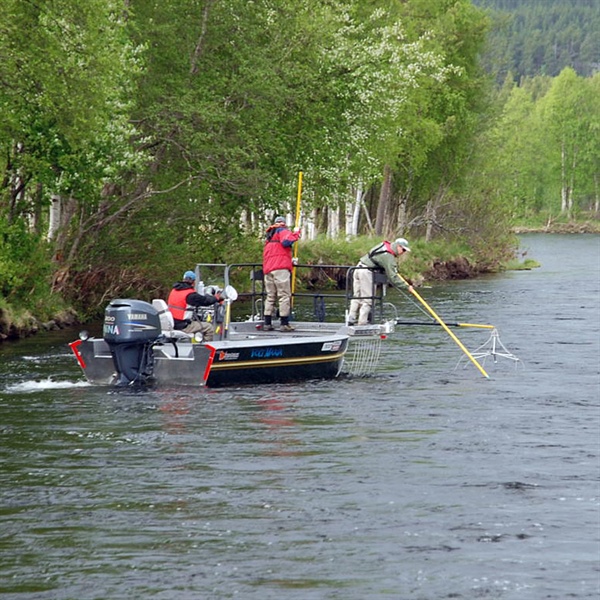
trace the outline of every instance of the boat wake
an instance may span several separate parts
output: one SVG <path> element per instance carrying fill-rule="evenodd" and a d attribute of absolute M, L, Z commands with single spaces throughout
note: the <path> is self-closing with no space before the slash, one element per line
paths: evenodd
<path fill-rule="evenodd" d="M 14 384 L 8 385 L 5 390 L 7 392 L 33 392 L 43 390 L 68 389 L 82 387 L 89 387 L 91 384 L 86 381 L 57 381 L 50 378 L 40 380 L 33 380 L 25 381 Z"/>

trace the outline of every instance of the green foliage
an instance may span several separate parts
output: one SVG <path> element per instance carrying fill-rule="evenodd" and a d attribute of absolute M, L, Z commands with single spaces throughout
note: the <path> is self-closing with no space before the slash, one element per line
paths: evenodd
<path fill-rule="evenodd" d="M 408 98 L 402 135 L 406 143 L 399 154 L 394 182 L 399 194 L 407 203 L 407 209 L 415 219 L 428 208 L 448 218 L 451 212 L 443 208 L 454 192 L 464 202 L 468 201 L 468 194 L 461 194 L 463 181 L 471 157 L 473 142 L 487 114 L 488 81 L 479 64 L 478 59 L 489 23 L 487 17 L 468 1 L 439 2 L 430 0 L 416 0 L 405 4 L 404 10 L 412 33 L 430 37 L 429 48 L 443 57 L 445 76 L 440 81 L 433 78 Z M 455 229 L 455 223 L 443 222 L 446 229 Z"/>
<path fill-rule="evenodd" d="M 522 261 L 516 260 L 518 259 L 514 259 L 505 264 L 505 270 L 519 271 L 526 270 L 530 270 L 535 268 L 539 268 L 541 265 L 540 263 L 532 259 L 526 259 Z"/>
<path fill-rule="evenodd" d="M 195 262 L 247 262 L 261 258 L 260 234 L 271 211 L 287 211 L 294 202 L 298 170 L 305 171 L 304 208 L 325 220 L 329 207 L 343 206 L 350 190 L 360 187 L 376 199 L 384 168 L 393 170 L 394 203 L 386 216 L 388 230 L 405 230 L 410 238 L 428 237 L 433 222 L 437 236 L 432 247 L 417 241 L 418 251 L 402 266 L 416 274 L 442 253 L 442 245 L 467 245 L 474 260 L 493 267 L 514 248 L 509 232 L 512 218 L 554 206 L 556 182 L 556 144 L 565 130 L 578 142 L 573 211 L 590 207 L 598 168 L 597 134 L 599 120 L 590 118 L 583 130 L 572 125 L 576 114 L 592 115 L 598 79 L 588 88 L 576 77 L 561 106 L 556 82 L 544 77 L 526 81 L 519 90 L 507 85 L 496 113 L 489 108 L 489 85 L 478 60 L 489 23 L 488 17 L 468 0 L 286 0 L 172 1 L 120 0 L 55 0 L 39 3 L 5 0 L 0 28 L 0 157 L 0 212 L 6 219 L 0 283 L 15 298 L 34 288 L 20 270 L 61 288 L 73 301 L 102 306 L 106 294 L 164 290 Z M 333 242 L 326 237 L 299 246 L 308 259 L 353 264 L 375 239 Z M 43 240 L 48 227 L 50 202 L 58 197 L 64 209 L 48 250 Z M 570 115 L 560 130 L 545 126 L 544 114 Z M 401 201 L 408 217 L 401 220 Z"/>
<path fill-rule="evenodd" d="M 567 68 L 556 78 L 538 77 L 503 92 L 501 109 L 497 121 L 484 135 L 477 155 L 479 164 L 470 181 L 472 190 L 487 189 L 486 196 L 498 200 L 498 210 L 493 211 L 495 215 L 503 214 L 519 222 L 530 219 L 538 213 L 557 215 L 563 213 L 571 216 L 598 208 L 598 189 L 600 145 L 600 100 L 598 84 L 600 77 L 586 78 L 580 77 L 571 69 Z"/>
<path fill-rule="evenodd" d="M 18 175 L 26 183 L 29 179 L 44 184 L 46 194 L 63 193 L 90 200 L 98 196 L 104 182 L 130 163 L 129 138 L 134 131 L 125 119 L 129 116 L 126 109 L 139 66 L 136 51 L 126 37 L 123 22 L 116 17 L 124 8 L 119 0 L 90 0 L 84 3 L 67 0 L 60 0 L 39 4 L 14 0 L 5 0 L 0 39 L 0 80 L 7 83 L 0 86 L 0 107 L 4 116 L 0 130 L 0 147 L 3 156 L 10 158 L 2 167 L 5 181 Z M 22 213 L 29 211 L 25 204 Z"/>
<path fill-rule="evenodd" d="M 60 303 L 58 298 L 52 296 L 50 288 L 50 280 L 51 266 L 49 260 L 47 244 L 42 240 L 30 234 L 23 220 L 18 220 L 11 224 L 5 219 L 0 218 L 0 294 L 5 300 L 21 308 L 25 306 L 31 310 L 35 308 L 39 316 L 49 316 L 51 308 L 56 308 Z"/>

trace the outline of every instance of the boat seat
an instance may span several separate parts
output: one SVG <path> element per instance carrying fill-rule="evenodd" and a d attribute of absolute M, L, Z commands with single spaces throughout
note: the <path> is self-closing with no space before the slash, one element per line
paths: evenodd
<path fill-rule="evenodd" d="M 173 316 L 168 307 L 167 303 L 161 299 L 152 299 L 152 306 L 157 310 L 161 325 L 161 331 L 166 338 L 175 339 L 190 340 L 191 336 L 183 331 L 175 329 Z"/>

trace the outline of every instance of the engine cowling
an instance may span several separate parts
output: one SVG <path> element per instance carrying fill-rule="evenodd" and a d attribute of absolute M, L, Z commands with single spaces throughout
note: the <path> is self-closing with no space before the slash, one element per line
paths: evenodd
<path fill-rule="evenodd" d="M 161 326 L 158 311 L 150 304 L 143 301 L 131 299 L 118 299 L 110 302 L 105 311 L 103 330 L 103 336 L 110 349 L 117 374 L 116 386 L 121 386 L 135 384 L 145 384 L 152 377 L 153 367 L 152 344 L 161 336 Z"/>
<path fill-rule="evenodd" d="M 103 331 L 103 336 L 106 342 L 118 344 L 122 343 L 155 341 L 161 332 L 160 318 L 156 309 L 149 303 L 140 300 L 118 299 L 110 302 L 105 311 Z"/>

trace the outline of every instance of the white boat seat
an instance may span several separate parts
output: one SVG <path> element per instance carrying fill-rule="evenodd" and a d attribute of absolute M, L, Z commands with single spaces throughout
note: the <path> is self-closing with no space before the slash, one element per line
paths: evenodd
<path fill-rule="evenodd" d="M 152 306 L 157 310 L 161 325 L 161 332 L 167 337 L 173 339 L 179 339 L 190 340 L 191 336 L 183 331 L 175 329 L 173 316 L 168 307 L 167 303 L 161 299 L 152 299 Z"/>

